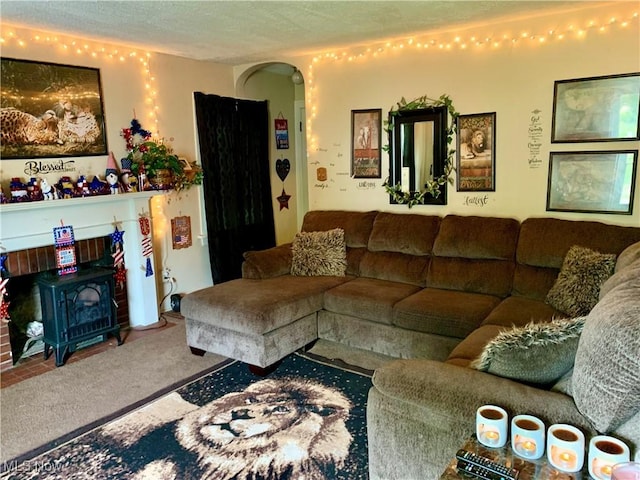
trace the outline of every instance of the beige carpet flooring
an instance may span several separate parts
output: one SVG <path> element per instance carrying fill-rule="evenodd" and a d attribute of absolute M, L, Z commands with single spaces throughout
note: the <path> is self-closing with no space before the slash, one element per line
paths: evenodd
<path fill-rule="evenodd" d="M 191 354 L 186 343 L 184 321 L 178 321 L 176 326 L 106 351 L 77 362 L 66 365 L 0 390 L 0 463 L 11 459 L 102 418 L 112 414 L 182 380 L 198 373 L 222 361 L 224 357 L 210 354 L 200 357 Z"/>
<path fill-rule="evenodd" d="M 92 356 L 79 362 L 72 363 L 0 390 L 0 462 L 4 462 L 30 451 L 100 419 L 111 415 L 162 390 L 221 362 L 225 358 L 208 353 L 203 357 L 192 355 L 186 343 L 184 321 L 171 319 L 178 325 L 168 329 Z M 333 360 L 338 360 L 370 370 L 377 368 L 393 358 L 324 341 L 320 339 L 309 352 Z"/>

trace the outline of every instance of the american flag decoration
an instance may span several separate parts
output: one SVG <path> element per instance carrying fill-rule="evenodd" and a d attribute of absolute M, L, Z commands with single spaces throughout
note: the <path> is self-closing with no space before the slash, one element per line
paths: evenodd
<path fill-rule="evenodd" d="M 125 232 L 119 230 L 116 225 L 114 232 L 111 234 L 112 244 L 111 249 L 114 262 L 114 270 L 115 268 L 114 278 L 115 282 L 119 285 L 122 290 L 126 281 L 126 270 L 124 260 L 124 247 L 123 236 Z"/>
<path fill-rule="evenodd" d="M 53 227 L 54 245 L 55 247 L 57 271 L 58 275 L 64 275 L 77 272 L 75 248 L 75 239 L 72 225 L 66 225 L 65 226 L 61 220 L 61 227 Z"/>
<path fill-rule="evenodd" d="M 152 242 L 150 234 L 151 232 L 150 219 L 148 214 L 139 214 L 139 221 L 140 231 L 143 237 L 141 244 L 142 248 L 142 253 L 145 258 L 146 256 L 146 271 L 145 276 L 149 277 L 153 275 L 153 271 L 150 256 L 153 251 Z"/>

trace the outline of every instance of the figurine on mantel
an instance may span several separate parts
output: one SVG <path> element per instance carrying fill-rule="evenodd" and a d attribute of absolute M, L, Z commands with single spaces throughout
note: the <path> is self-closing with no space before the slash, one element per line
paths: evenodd
<path fill-rule="evenodd" d="M 29 201 L 27 185 L 23 183 L 21 179 L 17 177 L 12 178 L 10 183 L 11 199 L 11 203 L 15 203 Z"/>
<path fill-rule="evenodd" d="M 40 178 L 40 188 L 42 192 L 45 201 L 50 200 L 58 200 L 58 193 L 55 187 L 49 184 L 46 178 Z"/>
<path fill-rule="evenodd" d="M 120 189 L 117 167 L 115 157 L 112 151 L 108 156 L 106 169 L 105 174 L 105 178 L 109 186 L 111 194 L 118 194 Z"/>

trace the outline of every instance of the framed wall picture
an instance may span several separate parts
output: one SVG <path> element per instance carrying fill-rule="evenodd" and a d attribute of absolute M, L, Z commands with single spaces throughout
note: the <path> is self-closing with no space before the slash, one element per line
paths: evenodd
<path fill-rule="evenodd" d="M 495 191 L 495 170 L 496 112 L 465 115 L 459 115 L 457 119 L 457 191 Z"/>
<path fill-rule="evenodd" d="M 640 73 L 625 74 L 569 80 L 556 81 L 554 85 L 554 93 L 551 143 L 584 142 L 634 140 L 640 139 Z"/>
<path fill-rule="evenodd" d="M 101 84 L 99 69 L 7 58 L 1 58 L 1 122 L 2 142 L 0 153 L 1 159 L 39 158 L 106 155 L 108 151 L 107 147 Z"/>
<path fill-rule="evenodd" d="M 632 214 L 638 154 L 637 150 L 620 151 L 556 152 L 550 152 L 547 198 L 547 211 L 562 211 L 625 214 Z"/>
<path fill-rule="evenodd" d="M 382 109 L 369 109 L 367 110 L 352 110 L 351 135 L 352 156 L 351 159 L 351 174 L 352 178 L 381 178 L 382 174 L 381 169 L 381 127 Z"/>
<path fill-rule="evenodd" d="M 173 249 L 181 249 L 190 247 L 192 244 L 192 238 L 190 216 L 179 216 L 171 219 L 172 243 Z"/>

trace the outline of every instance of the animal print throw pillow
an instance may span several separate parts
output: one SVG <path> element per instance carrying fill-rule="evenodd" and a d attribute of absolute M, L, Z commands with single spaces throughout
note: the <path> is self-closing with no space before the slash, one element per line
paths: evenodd
<path fill-rule="evenodd" d="M 578 316 L 587 315 L 598 301 L 600 288 L 603 283 L 613 274 L 616 262 L 616 254 L 603 254 L 582 246 L 572 246 L 567 253 L 556 281 L 546 296 L 546 303 L 558 310 L 570 316 Z"/>
<path fill-rule="evenodd" d="M 572 369 L 578 345 L 579 339 L 587 317 L 579 317 L 572 319 L 554 319 L 549 322 L 531 323 L 524 326 L 502 331 L 485 346 L 480 356 L 472 362 L 471 367 L 483 371 L 499 376 L 536 385 L 551 385 Z"/>
<path fill-rule="evenodd" d="M 343 229 L 338 228 L 328 231 L 303 232 L 296 234 L 292 244 L 292 254 L 291 275 L 298 276 L 345 276 L 347 264 L 346 257 L 346 246 Z"/>

